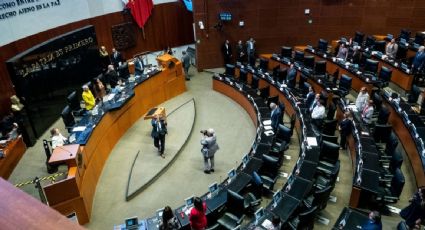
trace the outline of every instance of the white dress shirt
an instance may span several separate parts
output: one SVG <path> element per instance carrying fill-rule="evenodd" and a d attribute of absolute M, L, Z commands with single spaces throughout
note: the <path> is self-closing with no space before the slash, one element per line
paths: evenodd
<path fill-rule="evenodd" d="M 364 107 L 367 105 L 369 100 L 369 96 L 367 92 L 363 93 L 361 91 L 358 95 L 358 97 L 356 99 L 356 103 L 355 103 L 358 110 L 359 111 L 363 111 Z"/>
<path fill-rule="evenodd" d="M 54 149 L 58 146 L 63 146 L 65 142 L 67 139 L 59 133 L 58 135 L 52 136 L 51 140 L 52 142 L 52 149 Z"/>
<path fill-rule="evenodd" d="M 325 116 L 325 107 L 322 105 L 318 105 L 316 106 L 315 106 L 312 112 L 311 117 L 313 119 L 323 119 Z"/>

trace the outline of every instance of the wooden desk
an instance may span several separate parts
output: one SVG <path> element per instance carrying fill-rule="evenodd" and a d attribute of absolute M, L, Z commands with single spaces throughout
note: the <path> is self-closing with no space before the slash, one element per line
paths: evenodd
<path fill-rule="evenodd" d="M 70 145 L 58 146 L 53 150 L 53 152 L 48 162 L 48 163 L 53 164 L 58 164 L 63 163 L 65 162 L 68 166 L 69 167 L 76 166 L 76 161 L 77 153 L 78 155 L 80 149 L 80 145 L 76 144 L 75 144 Z"/>
<path fill-rule="evenodd" d="M 406 91 L 410 91 L 412 87 L 414 75 L 412 74 L 408 74 L 404 72 L 398 68 L 395 67 L 385 61 L 373 56 L 372 57 L 373 59 L 379 61 L 378 68 L 379 70 L 384 66 L 392 70 L 391 81 L 393 83 L 397 85 L 401 88 Z"/>
<path fill-rule="evenodd" d="M 0 159 L 0 177 L 5 178 L 3 179 L 8 179 L 16 166 L 24 154 L 26 150 L 26 146 L 21 135 L 18 138 L 9 142 L 3 150 L 5 154 L 4 158 Z"/>
<path fill-rule="evenodd" d="M 51 207 L 66 215 L 72 212 L 76 212 L 80 224 L 85 224 L 89 221 L 92 210 L 93 201 L 98 181 L 106 161 L 115 145 L 129 128 L 150 109 L 186 91 L 185 79 L 182 72 L 181 62 L 174 58 L 172 68 L 165 68 L 162 72 L 150 77 L 134 88 L 135 96 L 133 97 L 119 109 L 107 112 L 96 126 L 91 135 L 86 145 L 81 147 L 82 154 L 77 173 L 73 167 L 68 169 L 69 177 L 65 180 L 56 182 L 49 187 L 49 194 L 56 194 L 65 188 L 72 189 L 78 188 L 79 196 L 75 198 L 73 193 L 69 194 L 69 199 L 65 201 L 59 200 L 60 202 Z"/>
<path fill-rule="evenodd" d="M 2 215 L 0 219 L 0 223 L 1 229 L 30 229 L 34 230 L 55 229 L 65 229 L 70 230 L 77 229 L 79 230 L 83 228 L 77 224 L 70 221 L 65 217 L 19 189 L 16 188 L 3 179 L 0 179 L 0 206 L 2 210 Z"/>
<path fill-rule="evenodd" d="M 166 117 L 166 112 L 164 107 L 157 107 L 159 108 L 154 108 L 150 109 L 148 113 L 145 115 L 144 116 L 144 120 L 152 119 L 154 116 L 159 115 L 163 117 Z"/>

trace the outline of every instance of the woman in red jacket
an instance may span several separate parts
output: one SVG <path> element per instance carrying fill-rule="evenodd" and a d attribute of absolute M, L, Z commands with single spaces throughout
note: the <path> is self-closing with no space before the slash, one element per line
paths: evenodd
<path fill-rule="evenodd" d="M 194 206 L 191 210 L 189 217 L 191 229 L 194 230 L 202 230 L 206 229 L 207 225 L 207 219 L 205 214 L 206 212 L 206 204 L 202 202 L 202 201 L 199 197 L 195 197 L 194 200 Z"/>

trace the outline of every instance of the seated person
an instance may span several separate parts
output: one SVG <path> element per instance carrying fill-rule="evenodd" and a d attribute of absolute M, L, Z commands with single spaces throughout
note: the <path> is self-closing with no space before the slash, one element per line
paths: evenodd
<path fill-rule="evenodd" d="M 297 71 L 293 63 L 291 63 L 289 68 L 287 72 L 287 77 L 286 82 L 288 87 L 293 88 L 295 87 Z"/>
<path fill-rule="evenodd" d="M 314 108 L 315 108 L 318 103 L 320 99 L 320 94 L 316 94 L 315 98 L 311 104 L 309 108 L 310 112 L 312 112 Z"/>
<path fill-rule="evenodd" d="M 116 86 L 111 90 L 111 93 L 116 94 L 120 93 L 122 90 L 122 86 L 123 88 L 124 84 L 121 79 L 119 79 Z"/>
<path fill-rule="evenodd" d="M 137 75 L 142 75 L 144 70 L 144 64 L 142 59 L 141 56 L 137 56 L 139 57 L 136 57 L 134 61 L 135 67 L 136 76 Z"/>
<path fill-rule="evenodd" d="M 67 138 L 64 137 L 60 132 L 58 128 L 54 128 L 50 131 L 51 135 L 51 141 L 52 149 L 54 149 L 58 146 L 63 146 L 66 142 L 67 144 Z"/>
<path fill-rule="evenodd" d="M 359 111 L 363 111 L 363 109 L 367 104 L 369 100 L 369 96 L 366 87 L 362 87 L 359 93 L 357 99 L 356 97 L 356 102 L 355 104 L 358 110 Z"/>
<path fill-rule="evenodd" d="M 363 108 L 361 116 L 364 123 L 369 124 L 371 124 L 372 120 L 371 120 L 374 110 L 373 104 L 373 100 L 369 100 L 368 104 Z"/>
<path fill-rule="evenodd" d="M 270 103 L 271 115 L 271 126 L 275 132 L 277 129 L 280 123 L 281 118 L 282 120 L 282 115 L 280 109 L 274 102 Z"/>
<path fill-rule="evenodd" d="M 175 230 L 180 229 L 180 224 L 178 220 L 174 214 L 172 209 L 168 206 L 166 206 L 163 211 L 162 216 L 162 220 L 160 220 L 159 227 L 160 230 Z"/>
<path fill-rule="evenodd" d="M 382 230 L 382 225 L 380 213 L 376 211 L 373 211 L 369 213 L 369 217 L 368 222 L 364 224 L 361 228 L 361 229 L 366 230 Z"/>
<path fill-rule="evenodd" d="M 348 54 L 348 50 L 343 42 L 339 47 L 338 52 L 336 56 L 336 58 L 339 58 L 344 60 L 344 62 L 347 58 Z"/>
<path fill-rule="evenodd" d="M 85 106 L 85 109 L 89 111 L 90 110 L 91 110 L 95 107 L 96 101 L 95 103 L 95 99 L 92 93 L 87 85 L 85 85 L 81 88 L 83 88 L 82 98 L 84 102 Z"/>
<path fill-rule="evenodd" d="M 324 119 L 326 115 L 325 112 L 325 108 L 323 105 L 323 101 L 319 100 L 316 103 L 315 107 L 313 108 L 311 116 L 314 125 L 315 124 L 319 129 L 322 125 L 323 119 Z"/>
<path fill-rule="evenodd" d="M 398 48 L 397 42 L 396 44 L 394 37 L 386 46 L 385 51 L 386 54 L 389 59 L 395 59 L 396 57 L 397 52 Z"/>
<path fill-rule="evenodd" d="M 113 65 L 109 65 L 108 68 L 108 69 L 105 75 L 105 80 L 104 78 L 105 83 L 110 85 L 111 88 L 114 88 L 117 84 L 119 78 L 117 72 L 115 70 Z"/>

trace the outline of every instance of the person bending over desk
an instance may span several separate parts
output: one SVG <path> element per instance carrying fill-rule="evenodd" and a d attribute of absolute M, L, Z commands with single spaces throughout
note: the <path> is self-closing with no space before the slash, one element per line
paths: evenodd
<path fill-rule="evenodd" d="M 371 120 L 374 110 L 373 104 L 373 100 L 369 100 L 369 101 L 368 105 L 363 108 L 361 116 L 364 123 L 369 124 L 371 124 L 372 120 Z"/>
<path fill-rule="evenodd" d="M 89 111 L 90 110 L 92 110 L 95 105 L 96 104 L 95 99 L 92 93 L 87 85 L 85 85 L 81 88 L 83 88 L 82 98 L 85 104 L 85 109 Z"/>

